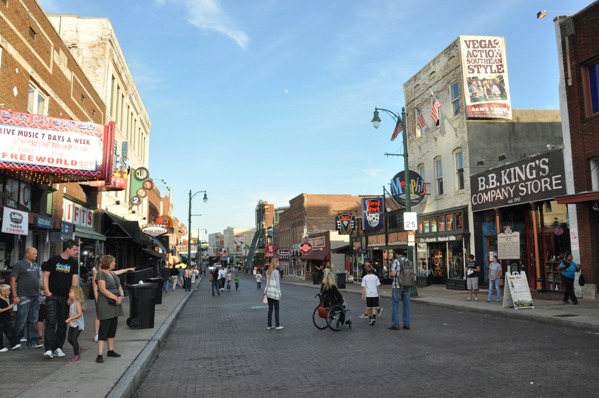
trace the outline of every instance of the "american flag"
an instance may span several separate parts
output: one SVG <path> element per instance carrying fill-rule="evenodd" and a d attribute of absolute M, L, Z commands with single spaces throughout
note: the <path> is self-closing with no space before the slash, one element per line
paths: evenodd
<path fill-rule="evenodd" d="M 425 120 L 424 116 L 422 112 L 421 108 L 417 107 L 416 109 L 417 115 L 417 124 L 420 129 L 422 129 L 427 126 Z"/>
<path fill-rule="evenodd" d="M 439 110 L 441 106 L 441 104 L 438 99 L 434 97 L 431 108 L 431 116 L 436 125 L 439 123 Z"/>
<path fill-rule="evenodd" d="M 401 120 L 402 119 L 398 119 L 396 126 L 391 137 L 391 141 L 394 141 L 397 137 L 402 131 L 403 130 L 403 126 Z"/>

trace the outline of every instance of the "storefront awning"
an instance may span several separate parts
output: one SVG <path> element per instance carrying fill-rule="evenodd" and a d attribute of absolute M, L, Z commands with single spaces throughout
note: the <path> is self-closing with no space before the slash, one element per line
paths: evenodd
<path fill-rule="evenodd" d="M 154 243 L 147 235 L 141 232 L 139 225 L 136 221 L 130 221 L 109 213 L 107 211 L 106 215 L 111 222 L 107 229 L 104 233 L 108 239 L 130 239 L 141 246 L 148 245 L 149 247 L 153 247 Z"/>
<path fill-rule="evenodd" d="M 330 258 L 330 254 L 328 250 L 323 250 L 317 251 L 319 250 L 313 250 L 312 252 L 306 255 L 302 254 L 301 259 L 306 260 L 314 260 L 318 261 L 329 260 Z"/>
<path fill-rule="evenodd" d="M 599 191 L 586 191 L 573 194 L 555 197 L 558 204 L 568 204 L 581 203 L 595 201 L 599 200 Z"/>
<path fill-rule="evenodd" d="M 106 239 L 105 235 L 100 234 L 93 230 L 85 228 L 77 228 L 77 229 L 74 233 L 75 237 L 99 241 L 105 241 Z"/>
<path fill-rule="evenodd" d="M 346 245 L 330 250 L 333 251 L 335 253 L 350 254 L 352 253 L 350 245 Z"/>
<path fill-rule="evenodd" d="M 149 249 L 142 249 L 143 252 L 151 256 L 159 258 L 165 258 L 165 254 L 160 253 L 156 251 Z"/>

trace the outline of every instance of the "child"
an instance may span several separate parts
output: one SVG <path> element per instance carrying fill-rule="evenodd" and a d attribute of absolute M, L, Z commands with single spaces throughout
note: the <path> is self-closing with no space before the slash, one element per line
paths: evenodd
<path fill-rule="evenodd" d="M 236 273 L 234 279 L 235 287 L 236 291 L 238 290 L 239 286 L 239 277 L 238 273 Z"/>
<path fill-rule="evenodd" d="M 7 337 L 12 350 L 21 348 L 21 344 L 19 344 L 11 319 L 11 314 L 14 304 L 11 304 L 9 298 L 10 290 L 10 286 L 6 284 L 0 284 L 0 352 L 7 352 L 8 348 L 4 347 L 3 340 L 3 334 L 6 334 Z"/>
<path fill-rule="evenodd" d="M 78 286 L 71 286 L 69 291 L 67 303 L 69 304 L 69 316 L 65 321 L 68 325 L 68 341 L 73 347 L 74 351 L 74 355 L 71 361 L 75 362 L 79 360 L 82 349 L 79 345 L 78 340 L 79 335 L 84 329 L 84 321 L 83 314 L 85 299 L 82 289 Z"/>
<path fill-rule="evenodd" d="M 261 284 L 262 276 L 260 272 L 257 272 L 256 276 L 255 276 L 257 283 L 257 289 L 260 290 L 261 288 Z"/>
<path fill-rule="evenodd" d="M 380 282 L 378 277 L 373 272 L 373 267 L 367 263 L 366 268 L 367 275 L 362 280 L 362 301 L 366 301 L 366 311 L 369 321 L 369 325 L 373 326 L 375 324 L 379 306 L 380 288 Z"/>

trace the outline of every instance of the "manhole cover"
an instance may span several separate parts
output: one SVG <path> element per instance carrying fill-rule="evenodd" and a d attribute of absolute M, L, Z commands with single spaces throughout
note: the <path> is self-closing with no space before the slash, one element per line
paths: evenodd
<path fill-rule="evenodd" d="M 574 317 L 578 315 L 575 314 L 563 314 L 559 315 L 554 315 L 557 317 Z"/>

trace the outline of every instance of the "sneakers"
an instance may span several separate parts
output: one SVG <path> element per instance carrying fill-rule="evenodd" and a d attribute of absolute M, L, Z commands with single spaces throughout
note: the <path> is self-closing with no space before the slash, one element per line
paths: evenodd
<path fill-rule="evenodd" d="M 275 328 L 274 326 L 269 326 L 268 325 L 267 330 L 271 330 Z"/>
<path fill-rule="evenodd" d="M 39 348 L 44 347 L 44 344 L 39 342 L 38 342 L 32 346 L 30 347 L 33 348 Z"/>
<path fill-rule="evenodd" d="M 282 326 L 278 326 L 274 329 L 279 330 L 281 330 L 285 328 Z"/>
<path fill-rule="evenodd" d="M 71 362 L 75 362 L 79 360 L 80 359 L 80 355 L 74 355 L 71 360 Z"/>
<path fill-rule="evenodd" d="M 23 346 L 21 344 L 17 344 L 10 349 L 13 350 L 19 349 Z"/>
<path fill-rule="evenodd" d="M 5 347 L 1 349 L 0 348 L 0 352 L 7 352 L 9 349 Z"/>
<path fill-rule="evenodd" d="M 377 316 L 380 316 L 382 314 L 383 308 L 381 307 L 378 308 L 378 312 Z"/>
<path fill-rule="evenodd" d="M 367 319 L 369 318 L 367 314 L 365 313 L 361 313 L 363 314 L 359 315 L 359 318 L 362 319 Z"/>
<path fill-rule="evenodd" d="M 98 355 L 96 359 L 96 362 L 99 363 L 104 363 L 103 355 Z"/>
<path fill-rule="evenodd" d="M 46 351 L 43 355 L 43 357 L 48 358 L 53 358 L 53 354 L 52 350 L 50 350 Z"/>
<path fill-rule="evenodd" d="M 113 351 L 108 351 L 107 353 L 107 357 L 112 357 L 116 358 L 121 357 L 121 354 L 119 354 L 116 352 L 112 350 Z"/>
<path fill-rule="evenodd" d="M 369 325 L 373 326 L 375 324 L 376 320 L 376 318 L 371 318 L 369 321 Z"/>
<path fill-rule="evenodd" d="M 465 301 L 471 301 L 471 298 L 469 297 L 467 297 Z"/>
<path fill-rule="evenodd" d="M 65 357 L 66 355 L 61 348 L 57 348 L 54 352 L 54 356 L 55 355 L 60 358 Z"/>
<path fill-rule="evenodd" d="M 409 325 L 405 325 L 401 328 L 405 330 L 410 330 L 410 326 Z"/>
<path fill-rule="evenodd" d="M 98 342 L 98 335 L 95 335 L 94 338 L 94 342 Z"/>
<path fill-rule="evenodd" d="M 400 330 L 400 327 L 398 326 L 391 326 L 387 329 L 392 330 Z"/>
<path fill-rule="evenodd" d="M 23 342 L 27 342 L 27 338 L 26 337 L 22 337 L 20 340 L 21 344 Z"/>

